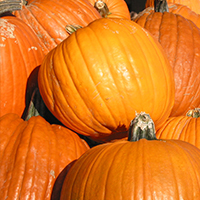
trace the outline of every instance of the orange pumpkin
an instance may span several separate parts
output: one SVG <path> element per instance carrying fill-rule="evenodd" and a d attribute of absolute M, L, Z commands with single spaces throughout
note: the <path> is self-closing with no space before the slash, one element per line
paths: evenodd
<path fill-rule="evenodd" d="M 22 120 L 18 115 L 9 113 L 0 118 L 0 200 L 7 199 L 26 199 L 49 200 L 51 199 L 52 192 L 55 187 L 54 185 L 59 175 L 66 166 L 77 159 L 85 152 L 89 149 L 88 145 L 82 140 L 81 140 L 77 134 L 62 126 L 58 125 L 51 125 L 40 116 L 32 117 L 27 121 Z M 62 180 L 56 188 L 57 193 L 53 195 L 55 199 L 59 199 L 59 191 L 62 185 Z"/>
<path fill-rule="evenodd" d="M 27 82 L 32 71 L 39 65 L 40 65 L 44 57 L 44 53 L 41 46 L 38 38 L 27 24 L 26 24 L 21 20 L 13 16 L 5 16 L 0 18 L 0 28 L 1 32 L 0 43 L 1 43 L 0 48 L 1 53 L 0 66 L 0 117 L 7 113 L 12 112 L 17 114 L 21 116 L 25 108 L 26 104 L 26 99 L 31 97 L 26 94 Z M 29 91 L 30 94 L 34 87 L 35 87 L 36 83 L 32 82 Z"/>
<path fill-rule="evenodd" d="M 170 117 L 166 122 L 156 133 L 157 138 L 162 139 L 179 139 L 190 143 L 194 145 L 200 149 L 200 109 L 199 111 L 196 109 L 189 111 L 188 114 L 191 112 L 195 112 L 191 116 L 186 115 L 184 116 Z"/>
<path fill-rule="evenodd" d="M 98 10 L 102 17 L 115 18 L 123 18 L 130 19 L 130 15 L 128 7 L 125 1 L 123 0 L 87 0 Z"/>
<path fill-rule="evenodd" d="M 71 0 L 36 0 L 31 2 L 27 5 L 23 5 L 22 9 L 17 11 L 12 12 L 16 16 L 28 24 L 34 31 L 44 46 L 45 54 L 59 44 L 62 41 L 69 36 L 69 35 L 65 29 L 66 25 L 71 24 L 77 24 L 82 26 L 86 26 L 89 23 L 96 19 L 101 18 L 101 17 L 97 10 L 86 0 L 75 0 L 77 1 Z"/>
<path fill-rule="evenodd" d="M 167 0 L 167 3 L 180 4 L 184 5 L 191 9 L 193 11 L 197 13 L 198 14 L 200 14 L 200 1 L 198 0 Z M 146 7 L 149 7 L 154 6 L 154 0 L 146 0 Z"/>
<path fill-rule="evenodd" d="M 174 104 L 174 82 L 171 68 L 165 54 L 159 43 L 154 40 L 151 35 L 146 32 L 138 25 L 130 20 L 120 19 L 101 18 L 80 29 L 73 33 L 64 41 L 51 51 L 45 58 L 40 68 L 38 78 L 38 83 L 41 95 L 45 103 L 54 116 L 66 126 L 78 133 L 88 136 L 95 140 L 104 141 L 108 141 L 125 137 L 130 120 L 135 116 L 135 112 L 145 111 L 151 113 L 152 117 L 155 121 L 157 127 L 164 123 L 168 117 Z"/>
<path fill-rule="evenodd" d="M 179 199 L 190 200 L 200 200 L 200 149 L 186 142 L 179 140 L 156 140 L 154 129 L 154 125 L 147 114 L 141 113 L 131 122 L 129 134 L 130 134 L 129 141 L 119 141 L 112 143 L 102 144 L 92 148 L 85 153 L 76 161 L 67 174 L 62 187 L 60 200 L 69 200 L 73 199 L 80 200 L 103 200 L 107 199 L 112 200 L 142 200 L 168 199 L 175 200 Z"/>
<path fill-rule="evenodd" d="M 188 19 L 194 22 L 196 26 L 200 28 L 200 14 L 198 14 L 193 11 L 188 7 L 184 5 L 175 3 L 168 3 L 168 6 L 169 12 L 173 12 L 172 13 L 181 15 L 187 19 Z M 148 15 L 152 12 L 154 12 L 154 8 L 153 5 L 150 7 L 148 7 L 136 15 L 133 16 L 135 17 L 131 19 L 135 20 L 141 16 L 144 15 Z"/>
<path fill-rule="evenodd" d="M 159 41 L 163 48 L 168 58 L 170 63 L 173 70 L 175 82 L 175 102 L 174 106 L 172 110 L 171 116 L 185 115 L 187 111 L 196 107 L 200 105 L 200 69 L 199 65 L 200 61 L 200 31 L 194 23 L 180 15 L 169 12 L 163 12 L 157 11 L 159 12 L 153 12 L 148 15 L 144 14 L 135 20 L 140 26 L 144 28 L 152 34 L 155 39 Z"/>

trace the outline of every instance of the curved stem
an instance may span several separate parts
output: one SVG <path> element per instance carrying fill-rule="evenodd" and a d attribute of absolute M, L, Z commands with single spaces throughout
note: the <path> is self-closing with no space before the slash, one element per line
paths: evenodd
<path fill-rule="evenodd" d="M 135 118 L 131 121 L 130 126 L 128 132 L 128 141 L 137 141 L 144 138 L 144 139 L 151 140 L 157 140 L 155 133 L 155 128 L 154 123 L 149 114 L 147 114 L 144 112 L 139 113 L 141 114 L 137 114 Z"/>
<path fill-rule="evenodd" d="M 67 32 L 67 33 L 71 35 L 72 33 L 81 28 L 82 28 L 82 26 L 74 24 L 75 25 L 70 25 L 70 24 L 66 26 L 65 29 Z"/>
<path fill-rule="evenodd" d="M 2 0 L 4 1 L 0 1 L 0 15 L 1 15 L 7 12 L 11 12 L 17 10 L 21 10 L 23 5 L 27 5 L 27 1 L 25 0 Z"/>
<path fill-rule="evenodd" d="M 106 3 L 101 0 L 97 0 L 99 1 L 96 1 L 94 6 L 100 14 L 101 16 L 105 18 L 106 17 L 111 14 L 108 7 Z"/>
<path fill-rule="evenodd" d="M 196 118 L 200 117 L 200 108 L 196 108 L 192 110 L 189 110 L 186 114 L 186 116 Z"/>
<path fill-rule="evenodd" d="M 161 12 L 161 13 L 165 12 L 169 12 L 168 5 L 166 0 L 154 0 L 154 11 L 157 12 Z"/>

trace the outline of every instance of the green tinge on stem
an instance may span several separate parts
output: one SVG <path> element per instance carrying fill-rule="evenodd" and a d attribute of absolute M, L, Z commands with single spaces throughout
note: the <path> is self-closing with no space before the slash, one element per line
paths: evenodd
<path fill-rule="evenodd" d="M 136 114 L 136 117 L 131 121 L 130 126 L 128 132 L 128 141 L 137 141 L 141 139 L 153 140 L 157 140 L 155 133 L 155 127 L 154 123 L 149 114 L 144 113 L 146 112 L 142 112 L 138 114 Z"/>
<path fill-rule="evenodd" d="M 74 25 L 69 24 L 69 25 L 66 26 L 65 29 L 67 32 L 67 33 L 71 35 L 71 34 L 81 28 L 82 28 L 82 26 L 74 24 Z"/>
<path fill-rule="evenodd" d="M 186 114 L 186 116 L 196 118 L 200 117 L 200 108 L 196 108 L 192 110 L 189 110 Z"/>
<path fill-rule="evenodd" d="M 168 5 L 166 0 L 154 0 L 154 11 L 157 12 L 161 12 L 161 13 L 165 12 L 169 12 Z"/>

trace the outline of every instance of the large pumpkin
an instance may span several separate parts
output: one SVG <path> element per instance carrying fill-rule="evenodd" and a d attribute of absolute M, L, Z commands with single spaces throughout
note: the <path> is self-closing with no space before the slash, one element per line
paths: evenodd
<path fill-rule="evenodd" d="M 123 0 L 87 0 L 98 10 L 102 17 L 117 18 L 123 18 L 130 19 L 130 15 L 128 7 L 125 1 Z"/>
<path fill-rule="evenodd" d="M 193 11 L 197 13 L 198 14 L 200 14 L 200 1 L 198 0 L 167 0 L 168 3 L 179 4 L 185 5 L 186 6 L 192 10 Z M 146 0 L 146 7 L 154 6 L 154 4 L 155 0 Z"/>
<path fill-rule="evenodd" d="M 27 121 L 22 120 L 18 115 L 9 113 L 0 118 L 0 200 L 10 199 L 15 200 L 19 199 L 23 200 L 27 199 L 50 200 L 55 188 L 56 193 L 54 193 L 54 199 L 58 199 L 60 190 L 62 183 L 61 178 L 58 185 L 56 184 L 61 172 L 65 170 L 65 166 L 79 158 L 83 153 L 89 149 L 88 145 L 82 140 L 81 140 L 77 134 L 59 125 L 51 125 L 48 123 L 40 116 L 32 117 Z"/>
<path fill-rule="evenodd" d="M 190 110 L 187 115 L 184 116 L 170 117 L 166 122 L 156 133 L 157 138 L 162 139 L 177 139 L 185 141 L 190 143 L 194 145 L 200 149 L 200 109 L 193 109 L 195 110 Z M 192 113 L 192 115 L 188 115 L 191 113 Z"/>
<path fill-rule="evenodd" d="M 26 94 L 27 84 L 30 75 L 35 68 L 40 65 L 44 57 L 44 53 L 41 46 L 38 38 L 27 24 L 26 24 L 21 20 L 13 16 L 6 16 L 0 18 L 0 29 L 1 33 L 0 42 L 0 80 L 0 117 L 7 113 L 12 112 L 17 114 L 21 116 L 25 108 L 28 95 Z M 31 93 L 31 90 L 37 85 L 36 81 L 31 83 L 28 93 Z"/>
<path fill-rule="evenodd" d="M 70 200 L 74 199 L 79 200 L 129 200 L 151 200 L 160 199 L 175 200 L 179 199 L 190 200 L 200 200 L 200 149 L 186 142 L 179 140 L 156 140 L 154 129 L 154 125 L 147 114 L 141 112 L 131 123 L 129 141 L 119 141 L 112 143 L 108 143 L 99 145 L 90 149 L 77 160 L 66 175 L 61 192 L 61 200 Z"/>
<path fill-rule="evenodd" d="M 136 19 L 136 22 L 151 33 L 155 39 L 159 41 L 163 48 L 168 58 L 170 63 L 173 70 L 175 82 L 175 102 L 174 106 L 172 110 L 171 116 L 185 115 L 187 111 L 196 107 L 200 105 L 200 69 L 199 65 L 200 61 L 200 30 L 192 21 L 188 20 L 182 16 L 171 12 L 163 12 L 163 13 L 159 11 L 153 12 L 148 15 L 145 14 Z"/>
<path fill-rule="evenodd" d="M 62 41 L 69 36 L 69 35 L 65 28 L 68 24 L 77 24 L 82 26 L 86 26 L 89 23 L 96 19 L 101 18 L 101 17 L 97 10 L 86 0 L 75 0 L 77 1 L 71 0 L 36 0 L 23 6 L 21 10 L 13 12 L 17 17 L 21 19 L 29 25 L 34 31 L 44 46 L 45 54 L 52 49 L 58 44 Z"/>
<path fill-rule="evenodd" d="M 101 18 L 91 23 L 86 27 L 79 29 L 71 35 L 64 41 L 51 51 L 45 58 L 39 71 L 38 82 L 41 95 L 45 103 L 54 116 L 65 125 L 78 133 L 89 136 L 96 140 L 108 141 L 113 139 L 125 137 L 130 120 L 135 116 L 135 112 L 145 111 L 151 113 L 152 117 L 155 121 L 157 127 L 161 126 L 169 116 L 174 103 L 174 82 L 171 68 L 167 59 L 160 45 L 145 31 L 138 25 L 130 20 L 120 19 Z"/>

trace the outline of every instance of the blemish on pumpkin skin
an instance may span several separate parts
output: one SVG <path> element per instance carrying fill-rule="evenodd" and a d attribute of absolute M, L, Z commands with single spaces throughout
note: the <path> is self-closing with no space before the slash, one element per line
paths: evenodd
<path fill-rule="evenodd" d="M 55 180 L 55 174 L 54 170 L 51 170 L 50 172 L 50 176 L 51 174 Z"/>
<path fill-rule="evenodd" d="M 31 46 L 33 47 L 28 48 L 28 51 L 33 50 L 37 50 L 37 47 Z"/>
<path fill-rule="evenodd" d="M 0 19 L 0 34 L 2 37 L 9 38 L 15 38 L 15 37 L 14 33 L 15 29 L 16 26 L 10 23 L 6 20 L 4 19 Z"/>

